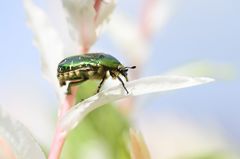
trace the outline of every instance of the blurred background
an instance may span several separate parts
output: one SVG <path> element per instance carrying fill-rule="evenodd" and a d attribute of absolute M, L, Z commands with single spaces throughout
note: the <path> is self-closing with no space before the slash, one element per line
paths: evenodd
<path fill-rule="evenodd" d="M 142 77 L 163 74 L 175 74 L 195 76 L 207 76 L 215 78 L 216 82 L 209 84 L 162 94 L 147 95 L 136 99 L 136 105 L 131 115 L 131 119 L 135 126 L 142 134 L 154 158 L 158 156 L 165 158 L 175 158 L 174 154 L 181 156 L 187 153 L 193 156 L 198 155 L 201 151 L 222 153 L 230 156 L 240 152 L 240 81 L 239 77 L 240 59 L 240 20 L 240 0 L 199 0 L 195 1 L 179 0 L 162 1 L 165 10 L 159 11 L 165 16 L 159 15 L 161 23 L 148 40 L 149 52 L 145 56 L 146 58 L 138 76 Z M 42 77 L 41 70 L 40 56 L 33 44 L 32 31 L 27 27 L 25 12 L 21 1 L 0 1 L 0 57 L 1 61 L 0 74 L 0 105 L 14 117 L 24 123 L 43 145 L 49 145 L 53 134 L 55 117 L 59 103 L 52 86 Z M 121 50 L 108 31 L 108 26 L 105 29 L 91 50 L 105 52 L 113 55 L 127 65 L 134 65 Z M 143 0 L 134 0 L 130 1 L 118 1 L 115 12 L 123 14 L 133 23 L 139 23 L 144 4 Z M 37 5 L 51 12 L 47 1 L 41 0 L 35 0 Z"/>

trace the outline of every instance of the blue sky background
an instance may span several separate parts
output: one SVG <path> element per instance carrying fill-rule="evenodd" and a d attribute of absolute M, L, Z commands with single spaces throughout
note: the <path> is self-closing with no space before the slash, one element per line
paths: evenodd
<path fill-rule="evenodd" d="M 230 65 L 236 70 L 233 80 L 220 80 L 210 84 L 181 90 L 161 96 L 161 98 L 157 95 L 151 96 L 151 100 L 147 101 L 149 106 L 140 109 L 148 115 L 158 116 L 160 112 L 173 112 L 182 117 L 186 117 L 203 125 L 208 125 L 210 121 L 216 122 L 223 129 L 223 133 L 239 150 L 240 146 L 240 83 L 239 77 L 240 59 L 240 0 L 191 0 L 181 0 L 181 4 L 175 8 L 174 14 L 162 31 L 155 35 L 152 40 L 152 54 L 144 72 L 144 76 L 151 75 L 160 74 L 182 65 L 197 61 L 205 61 Z M 22 3 L 22 1 L 0 1 L 0 8 L 1 12 L 0 17 L 0 55 L 1 63 L 0 72 L 1 76 L 0 81 L 0 104 L 8 109 L 12 108 L 16 109 L 15 114 L 19 114 L 18 110 L 29 112 L 18 108 L 24 105 L 35 105 L 34 101 L 45 107 L 49 107 L 50 110 L 55 110 L 58 104 L 54 91 L 50 84 L 41 77 L 40 62 L 38 51 L 32 44 L 32 34 L 30 30 L 26 25 L 26 19 Z M 108 36 L 105 33 L 102 38 L 96 43 L 95 48 L 107 48 L 107 51 L 112 50 L 117 57 L 123 58 L 115 52 L 118 50 L 112 44 Z M 119 7 L 128 14 L 131 14 L 137 10 L 131 8 L 134 4 L 119 3 Z M 31 94 L 32 102 L 28 101 L 29 94 Z M 39 5 L 44 6 L 42 1 L 38 0 Z M 16 103 L 20 104 L 15 108 Z"/>

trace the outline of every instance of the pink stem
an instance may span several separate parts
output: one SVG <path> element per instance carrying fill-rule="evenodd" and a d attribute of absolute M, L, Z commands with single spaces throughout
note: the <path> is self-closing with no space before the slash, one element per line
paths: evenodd
<path fill-rule="evenodd" d="M 81 50 L 80 51 L 81 53 L 86 54 L 89 49 L 89 37 L 87 33 L 88 33 L 88 29 L 85 23 L 81 24 L 82 27 L 79 29 L 81 30 L 79 36 L 81 39 L 82 44 L 81 42 L 80 45 L 81 46 L 82 46 Z"/>
<path fill-rule="evenodd" d="M 82 26 L 81 28 L 81 32 L 80 37 L 83 44 L 83 48 L 82 48 L 81 52 L 85 54 L 87 53 L 90 47 L 90 41 L 88 33 L 89 32 L 88 27 L 86 23 L 84 23 L 80 26 Z M 99 13 L 99 12 L 101 5 L 101 0 L 95 0 L 94 8 L 96 12 L 95 18 L 94 19 L 96 23 Z"/>
<path fill-rule="evenodd" d="M 140 27 L 140 31 L 141 31 L 143 35 L 146 39 L 149 38 L 150 34 L 149 21 L 148 17 L 150 12 L 151 12 L 153 6 L 154 7 L 156 0 L 145 0 L 145 2 L 143 6 L 143 9 L 141 15 Z"/>
<path fill-rule="evenodd" d="M 96 22 L 96 18 L 97 19 L 99 14 L 99 10 L 101 6 L 101 1 L 103 0 L 95 0 L 94 8 L 96 12 L 95 20 Z"/>
<path fill-rule="evenodd" d="M 48 158 L 49 159 L 59 159 L 61 154 L 62 149 L 65 142 L 66 135 L 60 128 L 58 123 L 57 122 L 57 126 L 53 141 L 51 147 L 50 152 Z M 72 87 L 72 94 L 70 95 L 66 95 L 65 99 L 61 107 L 60 106 L 60 111 L 58 119 L 58 122 L 60 121 L 60 120 L 66 113 L 71 107 L 72 106 L 73 106 L 75 102 L 75 98 L 77 91 L 77 87 Z"/>
<path fill-rule="evenodd" d="M 79 36 L 81 40 L 80 46 L 82 46 L 81 50 L 80 51 L 84 54 L 85 54 L 89 51 L 91 43 L 92 38 L 91 40 L 90 37 L 89 32 L 89 28 L 88 23 L 84 22 L 83 23 L 79 25 L 81 25 L 80 31 L 80 35 Z M 96 12 L 96 14 L 94 18 L 94 19 L 95 24 L 99 15 L 99 11 L 101 6 L 101 1 L 103 0 L 95 0 L 94 7 L 94 8 Z"/>

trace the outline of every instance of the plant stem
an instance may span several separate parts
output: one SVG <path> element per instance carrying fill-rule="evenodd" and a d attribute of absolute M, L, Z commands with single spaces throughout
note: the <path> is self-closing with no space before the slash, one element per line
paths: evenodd
<path fill-rule="evenodd" d="M 149 27 L 150 27 L 149 24 L 149 13 L 150 15 L 153 8 L 153 6 L 154 8 L 156 4 L 156 0 L 145 0 L 144 3 L 143 8 L 141 13 L 140 26 L 140 30 L 144 38 L 145 36 L 145 39 L 149 39 L 151 35 L 151 31 Z"/>
<path fill-rule="evenodd" d="M 62 105 L 60 108 L 60 112 L 59 113 L 57 125 L 53 141 L 51 147 L 50 152 L 48 158 L 49 159 L 59 159 L 61 154 L 62 149 L 65 142 L 66 137 L 66 133 L 65 133 L 60 129 L 59 124 L 60 119 L 65 115 L 68 110 L 72 107 L 75 102 L 75 98 L 77 91 L 77 87 L 72 87 L 72 91 L 71 89 L 72 94 L 70 95 L 66 95 L 66 96 Z"/>
<path fill-rule="evenodd" d="M 96 12 L 95 20 L 95 22 L 97 18 L 98 18 L 100 6 L 101 6 L 101 0 L 96 0 L 94 6 L 94 8 Z"/>

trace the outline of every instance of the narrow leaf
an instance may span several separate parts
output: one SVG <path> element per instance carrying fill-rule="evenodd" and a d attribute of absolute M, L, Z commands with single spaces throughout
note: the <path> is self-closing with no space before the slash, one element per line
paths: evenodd
<path fill-rule="evenodd" d="M 148 77 L 126 83 L 126 86 L 129 92 L 127 95 L 121 84 L 103 91 L 93 96 L 74 106 L 63 118 L 60 122 L 60 125 L 63 133 L 68 133 L 71 129 L 75 128 L 78 124 L 88 113 L 101 106 L 110 102 L 126 97 L 131 96 L 135 96 L 152 93 L 168 91 L 203 84 L 208 83 L 214 81 L 213 79 L 204 77 L 192 78 L 194 77 L 174 76 L 155 76 L 151 77 Z"/>
<path fill-rule="evenodd" d="M 45 156 L 43 152 L 38 144 L 34 139 L 26 128 L 19 122 L 13 119 L 5 112 L 0 108 L 0 139 L 5 142 L 4 143 L 8 145 L 6 149 L 4 150 L 8 149 L 7 152 L 18 159 L 45 159 Z M 0 142 L 0 147 L 1 149 L 1 144 L 4 142 Z"/>

